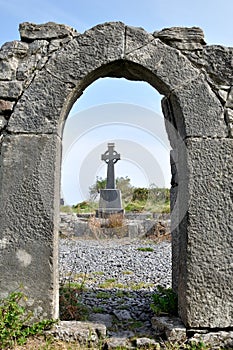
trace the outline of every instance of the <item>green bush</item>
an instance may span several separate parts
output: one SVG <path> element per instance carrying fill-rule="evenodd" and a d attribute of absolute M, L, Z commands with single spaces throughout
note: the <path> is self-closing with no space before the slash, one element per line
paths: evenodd
<path fill-rule="evenodd" d="M 149 189 L 147 188 L 135 188 L 133 192 L 133 196 L 132 200 L 135 201 L 146 201 L 148 198 L 149 193 Z"/>
<path fill-rule="evenodd" d="M 126 210 L 124 211 L 135 212 L 142 212 L 144 209 L 144 203 L 136 201 L 135 202 L 131 202 L 126 205 L 124 209 Z"/>
<path fill-rule="evenodd" d="M 30 325 L 29 322 L 32 316 L 32 312 L 26 311 L 25 307 L 21 306 L 21 302 L 26 301 L 26 296 L 21 292 L 13 292 L 5 299 L 0 300 L 0 339 L 1 349 L 6 349 L 13 346 L 17 344 L 22 345 L 26 343 L 28 337 L 35 335 L 41 334 L 45 330 L 51 327 L 55 322 L 54 320 L 43 320 L 39 322 L 36 322 Z"/>
<path fill-rule="evenodd" d="M 154 311 L 156 315 L 166 314 L 178 316 L 178 301 L 176 293 L 170 288 L 165 288 L 161 286 L 157 286 L 158 292 L 154 293 L 152 296 L 153 303 L 152 301 L 151 306 L 152 311 Z"/>

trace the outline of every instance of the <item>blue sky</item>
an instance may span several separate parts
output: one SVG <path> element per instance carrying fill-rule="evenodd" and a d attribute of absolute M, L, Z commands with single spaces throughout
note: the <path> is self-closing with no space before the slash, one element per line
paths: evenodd
<path fill-rule="evenodd" d="M 106 150 L 107 142 L 113 140 L 116 144 L 116 149 L 121 152 L 122 160 L 117 163 L 116 171 L 118 176 L 124 176 L 128 174 L 136 186 L 146 186 L 153 182 L 157 185 L 169 187 L 170 176 L 169 163 L 169 146 L 164 133 L 161 129 L 163 125 L 163 120 L 160 106 L 161 96 L 146 83 L 130 82 L 123 79 L 110 79 L 106 78 L 97 81 L 87 88 L 83 95 L 75 104 L 67 121 L 64 133 L 64 156 L 62 170 L 62 193 L 67 203 L 71 204 L 86 199 L 88 195 L 88 186 L 94 182 L 96 176 L 104 176 L 106 170 L 100 159 L 100 154 Z M 149 32 L 173 26 L 200 26 L 204 31 L 207 44 L 220 44 L 226 46 L 233 46 L 233 28 L 232 24 L 233 0 L 192 0 L 142 0 L 67 0 L 0 0 L 1 21 L 0 26 L 0 46 L 7 41 L 19 40 L 18 25 L 22 22 L 44 23 L 50 21 L 67 24 L 81 33 L 97 24 L 110 21 L 121 21 L 129 25 L 142 27 Z M 148 119 L 147 128 L 142 127 L 141 120 Z M 80 159 L 80 148 L 85 150 Z M 133 118 L 132 114 L 139 116 Z M 149 164 L 153 164 L 152 170 Z"/>
<path fill-rule="evenodd" d="M 145 0 L 141 1 L 135 0 L 70 0 L 66 1 L 60 0 L 0 0 L 1 18 L 1 38 L 0 45 L 7 41 L 18 39 L 18 24 L 25 21 L 39 23 L 50 21 L 67 24 L 82 32 L 95 25 L 102 22 L 119 20 L 134 26 L 140 26 L 148 31 L 152 31 L 173 26 L 199 26 L 204 30 L 207 42 L 210 44 L 217 43 L 227 46 L 232 46 L 233 31 L 232 24 L 233 3 L 232 0 L 197 0 L 193 1 L 187 0 Z"/>

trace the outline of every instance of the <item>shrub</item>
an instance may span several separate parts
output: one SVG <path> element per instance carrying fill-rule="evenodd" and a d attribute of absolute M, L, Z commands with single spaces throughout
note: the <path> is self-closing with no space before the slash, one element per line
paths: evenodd
<path fill-rule="evenodd" d="M 21 306 L 21 302 L 26 301 L 26 296 L 21 292 L 13 292 L 5 299 L 0 300 L 0 339 L 1 349 L 5 349 L 13 346 L 17 344 L 22 345 L 26 343 L 28 337 L 40 334 L 47 329 L 56 322 L 53 320 L 44 320 L 30 324 L 29 323 L 32 316 L 32 312 L 26 311 L 25 307 Z"/>
<path fill-rule="evenodd" d="M 138 200 L 139 201 L 146 201 L 148 199 L 149 189 L 147 188 L 135 188 L 133 192 L 133 196 L 132 200 L 134 201 Z"/>
<path fill-rule="evenodd" d="M 81 298 L 84 288 L 84 284 L 70 283 L 69 284 L 61 286 L 60 289 L 60 294 L 59 298 L 60 306 L 60 316 L 61 320 L 70 321 L 70 320 L 83 321 L 87 319 L 89 314 L 89 309 L 82 303 Z"/>
<path fill-rule="evenodd" d="M 124 211 L 135 212 L 141 212 L 143 211 L 145 206 L 143 202 L 137 201 L 133 202 L 131 202 L 126 205 L 124 209 L 126 210 Z"/>
<path fill-rule="evenodd" d="M 110 215 L 109 216 L 107 222 L 107 227 L 110 228 L 122 227 L 124 223 L 124 218 L 122 214 L 112 214 Z"/>
<path fill-rule="evenodd" d="M 173 315 L 177 316 L 178 312 L 178 301 L 176 293 L 170 288 L 165 288 L 161 286 L 157 286 L 158 292 L 152 295 L 152 298 L 153 302 L 151 303 L 151 307 L 152 311 L 154 311 L 156 315 L 166 314 Z"/>

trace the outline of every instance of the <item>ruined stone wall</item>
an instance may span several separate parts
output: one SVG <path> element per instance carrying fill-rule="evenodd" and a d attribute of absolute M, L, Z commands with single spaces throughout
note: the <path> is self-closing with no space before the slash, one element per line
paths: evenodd
<path fill-rule="evenodd" d="M 171 28 L 149 33 L 140 28 L 129 27 L 120 22 L 99 25 L 81 34 L 66 26 L 53 23 L 39 25 L 24 23 L 20 25 L 21 40 L 4 44 L 0 51 L 0 122 L 1 134 L 0 175 L 0 264 L 1 282 L 0 293 L 2 297 L 23 283 L 29 295 L 29 303 L 36 317 L 58 317 L 58 269 L 57 262 L 60 182 L 61 142 L 63 125 L 71 107 L 87 86 L 100 77 L 124 77 L 128 79 L 146 81 L 165 96 L 162 103 L 166 126 L 172 149 L 172 191 L 173 269 L 173 284 L 178 293 L 180 316 L 187 327 L 220 328 L 233 327 L 232 262 L 233 251 L 232 236 L 232 203 L 233 87 L 233 49 L 217 45 L 207 46 L 200 28 Z"/>

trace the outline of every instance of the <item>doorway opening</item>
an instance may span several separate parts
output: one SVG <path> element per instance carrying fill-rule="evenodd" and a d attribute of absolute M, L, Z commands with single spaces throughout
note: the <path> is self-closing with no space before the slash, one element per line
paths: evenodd
<path fill-rule="evenodd" d="M 66 122 L 63 134 L 63 150 L 61 192 L 60 261 L 60 314 L 62 319 L 89 319 L 93 321 L 104 319 L 108 326 L 110 334 L 131 329 L 131 332 L 150 335 L 151 329 L 150 319 L 153 313 L 150 306 L 153 294 L 159 284 L 167 288 L 171 288 L 171 253 L 169 199 L 170 175 L 170 148 L 160 107 L 161 96 L 147 83 L 129 81 L 125 79 L 104 78 L 96 81 L 86 89 L 84 94 L 74 105 Z M 115 173 L 117 185 L 122 192 L 123 204 L 125 212 L 123 219 L 116 218 L 110 227 L 95 217 L 95 211 L 98 207 L 98 186 L 104 185 L 106 174 L 106 166 L 101 160 L 101 155 L 105 150 L 109 141 L 114 142 L 117 150 L 121 155 L 121 159 L 116 165 Z M 70 289 L 71 296 L 78 295 L 78 303 L 69 314 L 64 295 Z"/>

